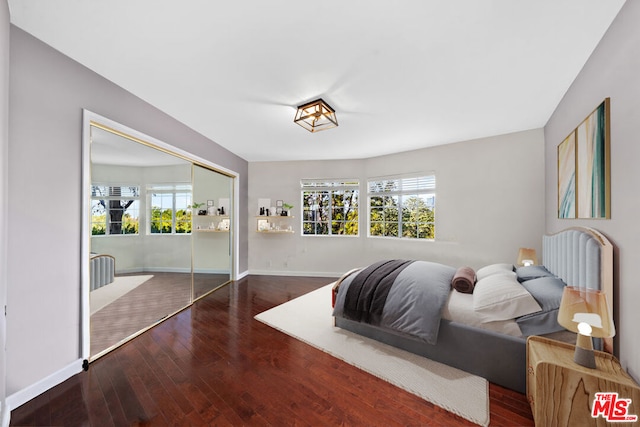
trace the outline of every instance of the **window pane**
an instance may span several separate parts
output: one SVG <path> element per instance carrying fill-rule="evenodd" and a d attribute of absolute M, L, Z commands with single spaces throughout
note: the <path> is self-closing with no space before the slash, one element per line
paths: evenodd
<path fill-rule="evenodd" d="M 91 217 L 92 235 L 106 235 L 106 219 L 105 200 L 92 200 L 91 207 Z"/>
<path fill-rule="evenodd" d="M 124 204 L 124 213 L 122 219 L 122 234 L 139 234 L 139 200 L 134 200 L 129 204 L 128 202 Z"/>
<path fill-rule="evenodd" d="M 173 225 L 173 194 L 169 193 L 153 193 L 151 196 L 151 226 L 150 231 L 154 234 L 159 234 L 172 233 Z"/>
<path fill-rule="evenodd" d="M 435 176 L 423 176 L 394 179 L 369 181 L 369 236 L 381 236 L 411 238 L 434 238 L 435 184 Z"/>
<path fill-rule="evenodd" d="M 192 219 L 191 214 L 192 210 L 187 207 L 191 205 L 191 192 L 181 192 L 175 194 L 175 201 L 176 217 L 175 232 L 179 234 L 186 234 L 191 233 L 191 227 L 192 229 L 191 220 Z"/>
<path fill-rule="evenodd" d="M 92 216 L 91 220 L 92 228 L 92 235 L 101 235 L 136 234 L 140 231 L 138 230 L 139 216 L 139 186 L 121 186 L 91 185 L 92 209 Z"/>
<path fill-rule="evenodd" d="M 303 180 L 302 185 L 303 189 L 308 189 L 302 191 L 303 207 L 302 211 L 303 223 L 303 234 L 312 235 L 358 235 L 358 190 L 349 188 L 359 186 L 358 181 L 321 181 Z M 309 188 L 317 188 L 310 192 Z"/>

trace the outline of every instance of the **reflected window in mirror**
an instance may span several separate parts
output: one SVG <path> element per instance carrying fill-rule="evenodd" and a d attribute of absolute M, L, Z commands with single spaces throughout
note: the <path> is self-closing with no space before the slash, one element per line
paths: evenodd
<path fill-rule="evenodd" d="M 150 185 L 147 190 L 149 201 L 150 234 L 190 234 L 192 229 L 192 213 L 190 208 L 192 197 L 191 185 L 182 185 L 170 186 L 164 185 L 156 186 Z"/>
<path fill-rule="evenodd" d="M 139 234 L 140 190 L 139 186 L 131 185 L 124 186 L 92 185 L 91 190 L 91 235 L 108 235 Z"/>

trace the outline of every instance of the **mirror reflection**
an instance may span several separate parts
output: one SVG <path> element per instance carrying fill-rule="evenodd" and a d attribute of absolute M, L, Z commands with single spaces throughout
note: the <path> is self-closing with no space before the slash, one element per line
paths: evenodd
<path fill-rule="evenodd" d="M 230 217 L 229 213 L 231 208 L 231 183 L 229 178 L 194 164 L 193 171 L 193 190 L 194 204 L 198 206 L 193 209 L 193 244 L 194 298 L 198 298 L 225 283 L 230 279 Z"/>
<path fill-rule="evenodd" d="M 229 281 L 231 270 L 230 240 L 231 178 L 206 168 L 194 165 L 187 160 L 94 124 L 91 128 L 90 155 L 91 159 L 90 282 L 90 357 L 95 358 L 190 304 L 196 299 Z"/>

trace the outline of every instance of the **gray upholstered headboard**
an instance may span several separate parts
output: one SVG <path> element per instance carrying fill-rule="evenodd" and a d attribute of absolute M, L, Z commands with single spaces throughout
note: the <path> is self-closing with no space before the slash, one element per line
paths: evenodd
<path fill-rule="evenodd" d="M 594 229 L 582 227 L 573 227 L 552 235 L 543 236 L 543 264 L 549 271 L 562 279 L 567 285 L 577 287 L 584 287 L 603 290 L 606 294 L 610 310 L 614 313 L 613 303 L 614 299 L 613 286 L 613 246 L 606 237 Z M 612 341 L 609 338 L 609 347 L 605 339 L 605 351 L 613 352 Z"/>

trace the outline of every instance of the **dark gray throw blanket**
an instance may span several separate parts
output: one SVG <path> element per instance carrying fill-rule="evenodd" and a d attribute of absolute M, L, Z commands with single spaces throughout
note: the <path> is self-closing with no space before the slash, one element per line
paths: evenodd
<path fill-rule="evenodd" d="M 416 260 L 412 262 L 402 261 L 392 262 L 384 261 L 342 278 L 337 292 L 333 315 L 344 318 L 365 323 L 367 318 L 377 322 L 372 326 L 388 330 L 399 334 L 413 337 L 431 344 L 436 344 L 442 311 L 451 290 L 451 285 L 456 269 L 439 263 Z M 367 282 L 372 271 L 377 271 L 378 267 L 391 272 L 395 278 L 386 280 L 379 278 L 368 281 L 386 283 L 373 291 L 363 290 L 368 287 L 366 283 L 359 285 L 357 281 Z M 366 309 L 365 305 L 375 306 L 375 314 L 360 314 L 359 311 Z M 364 295 L 363 302 L 359 304 L 358 299 L 352 300 L 353 295 L 359 296 Z M 360 318 L 366 320 L 356 320 L 352 317 Z M 382 302 L 383 308 L 378 306 Z M 351 288 L 356 283 L 353 290 Z"/>
<path fill-rule="evenodd" d="M 352 280 L 347 292 L 344 304 L 344 317 L 351 320 L 368 323 L 375 325 L 379 325 L 381 320 L 382 312 L 390 289 L 398 275 L 403 270 L 414 261 L 398 260 L 387 260 L 375 263 L 359 272 Z"/>

